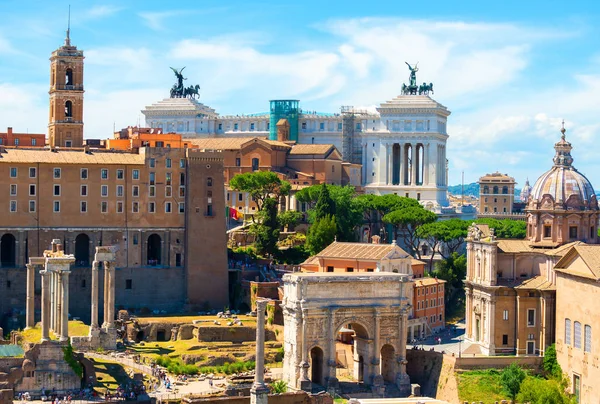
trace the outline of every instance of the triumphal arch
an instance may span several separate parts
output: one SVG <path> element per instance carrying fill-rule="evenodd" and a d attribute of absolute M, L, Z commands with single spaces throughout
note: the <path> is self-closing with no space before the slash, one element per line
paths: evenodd
<path fill-rule="evenodd" d="M 331 390 L 338 388 L 337 372 L 338 362 L 336 344 L 340 330 L 353 330 L 353 380 L 372 386 L 373 392 L 383 395 L 386 384 L 393 384 L 405 395 L 410 394 L 410 380 L 406 372 L 406 353 L 407 323 L 413 282 L 407 274 L 380 273 L 346 273 L 342 275 L 333 273 L 298 273 L 285 275 L 283 308 L 284 318 L 284 378 L 291 387 L 309 389 L 314 382 Z"/>

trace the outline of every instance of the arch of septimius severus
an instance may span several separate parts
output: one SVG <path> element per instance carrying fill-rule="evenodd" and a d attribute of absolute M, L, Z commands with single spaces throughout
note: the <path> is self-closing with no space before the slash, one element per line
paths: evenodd
<path fill-rule="evenodd" d="M 353 379 L 372 386 L 374 393 L 383 394 L 386 382 L 393 384 L 405 395 L 410 394 L 410 380 L 406 372 L 406 351 L 407 323 L 410 304 L 409 298 L 413 283 L 407 275 L 392 273 L 353 274 L 313 273 L 300 273 L 284 275 L 284 300 L 282 304 L 284 317 L 284 378 L 293 388 L 310 389 L 313 382 L 330 390 L 338 388 L 336 343 L 338 332 L 343 327 L 352 329 L 355 333 L 353 355 Z"/>

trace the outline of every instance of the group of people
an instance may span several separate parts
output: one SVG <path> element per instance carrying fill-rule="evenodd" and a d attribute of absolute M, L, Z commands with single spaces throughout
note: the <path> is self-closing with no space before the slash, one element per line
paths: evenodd
<path fill-rule="evenodd" d="M 115 393 L 107 392 L 105 399 L 108 401 L 115 399 L 118 400 L 137 400 L 138 396 L 141 395 L 146 394 L 145 386 L 141 383 L 130 383 L 125 386 L 121 385 L 117 389 Z"/>
<path fill-rule="evenodd" d="M 159 385 L 162 383 L 167 390 L 171 389 L 171 382 L 168 376 L 166 371 L 162 368 L 156 365 L 157 364 L 152 364 L 152 376 L 158 379 L 159 381 Z M 157 387 L 158 389 L 158 384 Z"/>

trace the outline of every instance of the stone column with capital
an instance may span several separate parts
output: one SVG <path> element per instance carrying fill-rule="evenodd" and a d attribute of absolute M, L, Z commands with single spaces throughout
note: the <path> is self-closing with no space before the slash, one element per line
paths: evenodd
<path fill-rule="evenodd" d="M 404 396 L 408 396 L 411 392 L 410 378 L 406 372 L 406 367 L 407 363 L 406 356 L 406 344 L 408 320 L 408 311 L 407 307 L 402 307 L 399 320 L 398 347 L 398 353 L 397 357 L 398 367 L 398 372 L 396 376 L 396 386 Z"/>
<path fill-rule="evenodd" d="M 99 261 L 93 261 L 92 266 L 92 278 L 91 285 L 92 289 L 91 294 L 91 329 L 97 329 L 98 327 L 98 283 Z"/>
<path fill-rule="evenodd" d="M 308 332 L 307 327 L 308 326 L 307 319 L 308 315 L 307 311 L 309 310 L 303 308 L 302 311 L 302 360 L 300 364 L 300 389 L 307 391 L 311 388 L 311 382 L 308 376 L 308 370 L 310 366 L 308 360 L 308 344 L 306 340 Z"/>
<path fill-rule="evenodd" d="M 108 324 L 108 320 L 109 294 L 109 274 L 107 269 L 105 265 L 104 266 L 104 277 L 103 300 L 103 322 L 102 327 L 104 327 Z"/>
<path fill-rule="evenodd" d="M 62 324 L 63 316 L 62 285 L 62 275 L 58 272 L 54 271 L 55 289 L 55 321 L 54 332 L 61 341 Z"/>
<path fill-rule="evenodd" d="M 48 270 L 47 276 L 49 284 L 48 289 L 49 287 L 48 295 L 49 293 L 49 312 L 48 327 L 52 330 L 54 330 L 55 320 L 55 302 L 54 300 L 55 292 L 54 273 Z"/>
<path fill-rule="evenodd" d="M 34 307 L 35 309 L 34 296 L 35 267 L 35 265 L 31 264 L 26 264 L 27 272 L 27 278 L 26 301 L 26 329 L 35 327 L 35 314 Z"/>
<path fill-rule="evenodd" d="M 376 310 L 374 314 L 374 339 L 372 349 L 371 368 L 372 380 L 373 392 L 378 395 L 383 396 L 385 389 L 385 384 L 382 376 L 380 372 L 380 313 Z"/>
<path fill-rule="evenodd" d="M 328 361 L 329 371 L 329 375 L 327 383 L 327 388 L 330 395 L 334 396 L 335 392 L 339 387 L 339 382 L 337 378 L 337 366 L 336 343 L 336 331 L 334 321 L 335 313 L 333 308 L 330 308 L 328 312 L 328 323 L 329 355 Z"/>
<path fill-rule="evenodd" d="M 115 311 L 115 269 L 110 261 L 104 261 L 105 275 L 109 281 L 104 283 L 108 286 L 106 295 L 107 303 L 106 307 L 105 326 L 110 329 L 110 328 L 114 328 Z"/>
<path fill-rule="evenodd" d="M 269 388 L 264 382 L 264 353 L 265 331 L 265 312 L 268 302 L 266 299 L 260 299 L 256 301 L 257 308 L 256 311 L 257 315 L 256 340 L 256 346 L 255 379 L 250 391 L 251 399 L 251 404 L 267 404 L 268 398 Z"/>
<path fill-rule="evenodd" d="M 417 149 L 417 144 L 411 144 L 411 175 L 410 182 L 412 186 L 418 185 L 417 184 L 417 177 L 418 165 L 419 165 Z"/>
<path fill-rule="evenodd" d="M 48 341 L 49 339 L 50 313 L 51 309 L 50 294 L 50 275 L 49 270 L 45 269 L 40 271 L 42 279 L 42 286 L 41 307 L 42 311 L 41 326 L 41 341 Z"/>
<path fill-rule="evenodd" d="M 69 300 L 69 277 L 70 271 L 64 269 L 61 273 L 61 281 L 62 285 L 61 287 L 62 291 L 61 295 L 62 299 L 62 311 L 60 341 L 66 341 L 69 339 L 68 326 Z"/>

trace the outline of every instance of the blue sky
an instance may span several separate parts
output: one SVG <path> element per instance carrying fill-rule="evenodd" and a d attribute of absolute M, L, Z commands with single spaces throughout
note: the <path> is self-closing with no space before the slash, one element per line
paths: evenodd
<path fill-rule="evenodd" d="M 419 80 L 435 83 L 435 99 L 450 108 L 448 151 L 451 184 L 459 183 L 463 169 L 467 183 L 496 170 L 514 175 L 520 187 L 528 176 L 532 181 L 551 166 L 552 146 L 559 136 L 560 120 L 566 119 L 568 139 L 573 143 L 575 164 L 600 189 L 600 164 L 597 157 L 600 122 L 600 3 L 579 1 L 426 2 L 390 1 L 277 1 L 72 1 L 71 41 L 86 53 L 85 137 L 102 138 L 110 137 L 114 123 L 117 128 L 138 123 L 141 108 L 167 96 L 173 79 L 169 66 L 186 67 L 188 82 L 201 84 L 201 101 L 223 114 L 267 111 L 269 98 L 299 98 L 302 108 L 336 113 L 341 105 L 372 107 L 397 95 L 408 76 L 404 61 L 419 62 Z M 63 42 L 69 1 L 0 0 L 0 129 L 11 125 L 15 130 L 46 133 L 49 77 L 48 56 Z"/>

